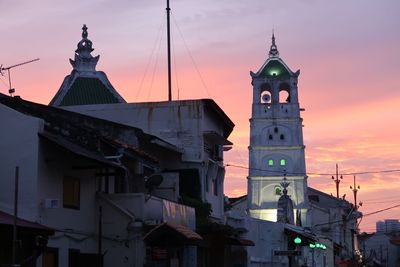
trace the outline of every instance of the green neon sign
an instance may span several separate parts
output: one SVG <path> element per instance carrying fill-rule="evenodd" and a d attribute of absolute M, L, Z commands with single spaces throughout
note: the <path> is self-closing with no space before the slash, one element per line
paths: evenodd
<path fill-rule="evenodd" d="M 327 248 L 324 244 L 320 243 L 316 243 L 314 244 L 310 243 L 309 246 L 311 249 L 317 249 L 326 250 Z"/>

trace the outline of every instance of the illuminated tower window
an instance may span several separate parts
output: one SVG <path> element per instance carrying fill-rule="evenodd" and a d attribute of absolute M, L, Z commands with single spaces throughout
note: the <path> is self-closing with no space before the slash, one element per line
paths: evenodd
<path fill-rule="evenodd" d="M 281 195 L 282 193 L 282 188 L 280 186 L 276 186 L 274 187 L 275 195 Z"/>
<path fill-rule="evenodd" d="M 285 166 L 286 164 L 286 160 L 285 159 L 281 159 L 280 162 L 280 166 Z"/>
<path fill-rule="evenodd" d="M 269 159 L 268 162 L 268 166 L 273 166 L 274 164 L 274 160 L 273 159 Z"/>

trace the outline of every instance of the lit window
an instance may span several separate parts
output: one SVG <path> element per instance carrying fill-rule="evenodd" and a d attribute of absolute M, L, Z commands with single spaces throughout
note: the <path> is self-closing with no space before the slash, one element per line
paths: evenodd
<path fill-rule="evenodd" d="M 281 159 L 280 161 L 280 165 L 283 166 L 287 165 L 286 164 L 286 160 L 285 159 Z"/>
<path fill-rule="evenodd" d="M 274 164 L 274 160 L 273 159 L 269 159 L 268 162 L 268 166 L 273 166 Z"/>
<path fill-rule="evenodd" d="M 276 186 L 274 187 L 275 195 L 281 195 L 282 194 L 282 190 L 280 186 Z"/>

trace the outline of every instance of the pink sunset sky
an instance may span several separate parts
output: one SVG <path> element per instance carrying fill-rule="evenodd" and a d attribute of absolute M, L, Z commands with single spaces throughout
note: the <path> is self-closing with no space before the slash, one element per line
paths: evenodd
<path fill-rule="evenodd" d="M 257 71 L 266 60 L 270 44 L 272 29 L 274 29 L 280 56 L 293 71 L 300 69 L 299 86 L 300 104 L 306 111 L 302 113 L 304 120 L 304 142 L 306 146 L 307 172 L 326 175 L 309 175 L 308 185 L 330 194 L 335 194 L 335 185 L 331 178 L 337 162 L 341 173 L 362 172 L 385 170 L 400 170 L 400 73 L 400 0 L 375 1 L 357 0 L 319 1 L 313 0 L 281 1 L 259 0 L 246 1 L 232 0 L 171 0 L 172 15 L 173 71 L 173 99 L 213 98 L 236 125 L 230 138 L 235 147 L 225 155 L 225 163 L 248 166 L 249 123 L 252 89 L 249 71 Z M 0 63 L 7 66 L 36 58 L 40 61 L 13 69 L 11 75 L 16 94 L 27 100 L 47 104 L 59 88 L 63 79 L 72 69 L 67 59 L 73 58 L 76 45 L 81 38 L 82 24 L 87 24 L 90 39 L 95 49 L 93 55 L 101 55 L 97 69 L 105 72 L 114 86 L 128 102 L 163 101 L 167 99 L 165 1 L 159 0 L 116 1 L 106 0 L 74 1 L 70 0 L 0 1 L 1 32 Z M 357 198 L 364 203 L 360 209 L 365 214 L 400 204 L 400 172 L 357 174 L 357 183 L 361 186 Z M 228 196 L 238 196 L 247 193 L 247 169 L 227 167 L 224 190 Z M 400 208 L 393 209 L 364 217 L 360 225 L 362 231 L 375 231 L 375 221 L 385 219 L 400 219 Z M 341 183 L 340 195 L 346 194 L 346 199 L 354 201 L 349 185 L 353 183 L 353 176 L 345 176 Z M 0 93 L 8 93 L 7 76 L 0 76 Z"/>

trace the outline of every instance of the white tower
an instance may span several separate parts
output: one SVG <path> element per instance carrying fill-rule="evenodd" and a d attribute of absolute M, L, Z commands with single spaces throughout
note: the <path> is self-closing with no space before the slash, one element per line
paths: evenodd
<path fill-rule="evenodd" d="M 298 99 L 297 81 L 300 71 L 292 72 L 279 56 L 274 35 L 272 35 L 272 43 L 268 58 L 257 73 L 249 72 L 252 78 L 253 92 L 252 117 L 250 121 L 249 172 L 248 183 L 248 207 L 251 217 L 272 221 L 277 221 L 277 204 L 283 189 L 280 184 L 285 174 L 289 184 L 287 191 L 294 204 L 294 216 L 296 224 L 309 225 L 306 218 L 308 205 L 307 192 L 307 181 L 302 130 L 302 121 Z"/>

